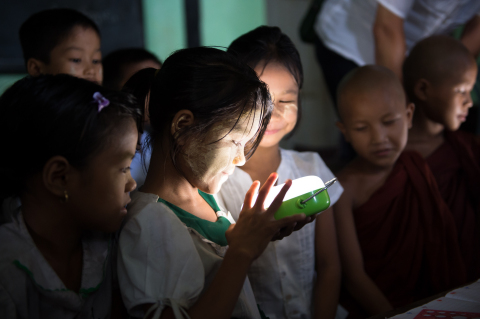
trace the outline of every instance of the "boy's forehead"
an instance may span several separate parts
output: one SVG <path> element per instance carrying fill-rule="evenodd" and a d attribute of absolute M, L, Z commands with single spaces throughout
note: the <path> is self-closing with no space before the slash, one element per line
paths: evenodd
<path fill-rule="evenodd" d="M 74 26 L 70 31 L 57 45 L 57 47 L 60 47 L 63 52 L 74 51 L 84 51 L 87 47 L 91 48 L 96 51 L 100 51 L 100 38 L 95 30 L 91 28 L 87 28 L 80 26 Z"/>
<path fill-rule="evenodd" d="M 354 94 L 347 94 L 342 103 L 339 104 L 339 111 L 343 120 L 365 120 L 379 118 L 395 113 L 402 112 L 406 108 L 404 99 L 402 99 L 400 95 L 393 90 L 389 90 L 384 87 L 379 87 L 378 88 L 374 88 L 357 92 L 351 92 Z"/>

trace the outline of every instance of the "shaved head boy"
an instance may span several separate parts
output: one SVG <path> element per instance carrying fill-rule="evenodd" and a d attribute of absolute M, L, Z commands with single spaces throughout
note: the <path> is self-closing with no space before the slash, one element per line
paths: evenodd
<path fill-rule="evenodd" d="M 408 131 L 413 117 L 414 105 L 407 102 L 401 83 L 392 71 L 380 66 L 365 66 L 354 70 L 343 79 L 337 92 L 337 101 L 341 118 L 337 125 L 358 156 L 337 175 L 344 188 L 344 193 L 334 208 L 336 225 L 346 293 L 342 303 L 353 316 L 368 316 L 387 311 L 392 308 L 402 306 L 465 282 L 464 274 L 452 216 L 441 197 L 432 175 L 422 157 L 414 152 L 403 152 L 407 142 Z M 426 239 L 435 237 L 435 243 Z M 456 268 L 456 264 L 460 265 L 460 271 Z"/>
<path fill-rule="evenodd" d="M 467 271 L 467 280 L 476 280 L 480 275 L 480 201 L 478 197 L 480 190 L 480 145 L 479 138 L 469 133 L 458 131 L 459 126 L 464 122 L 473 103 L 470 94 L 477 78 L 477 65 L 473 56 L 462 43 L 450 37 L 442 36 L 432 36 L 418 43 L 404 62 L 403 71 L 404 84 L 409 99 L 416 104 L 416 110 L 406 149 L 418 151 L 426 160 L 435 178 L 442 196 L 454 217 L 460 246 Z"/>

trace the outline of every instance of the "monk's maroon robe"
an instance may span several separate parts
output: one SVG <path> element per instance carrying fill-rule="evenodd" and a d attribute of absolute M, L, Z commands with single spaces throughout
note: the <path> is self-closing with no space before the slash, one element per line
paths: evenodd
<path fill-rule="evenodd" d="M 456 132 L 445 132 L 445 142 L 433 153 L 427 158 L 427 162 L 436 180 L 441 194 L 444 200 L 447 204 L 454 217 L 457 229 L 460 248 L 467 272 L 467 280 L 472 281 L 477 280 L 480 276 L 480 178 L 480 147 L 479 142 L 475 136 L 465 132 L 458 131 Z"/>
<path fill-rule="evenodd" d="M 375 192 L 367 202 L 353 212 L 359 242 L 363 256 L 365 270 L 394 307 L 399 307 L 457 286 L 465 282 L 465 270 L 457 239 L 457 234 L 453 217 L 441 196 L 434 178 L 425 160 L 416 152 L 404 152 L 400 156 L 384 185 Z M 348 293 L 343 292 L 342 297 L 344 306 L 351 312 L 349 318 L 360 318 L 366 315 Z"/>

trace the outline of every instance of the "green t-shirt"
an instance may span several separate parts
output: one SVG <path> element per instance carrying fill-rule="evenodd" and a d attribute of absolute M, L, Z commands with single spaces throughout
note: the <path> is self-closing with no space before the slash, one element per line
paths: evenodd
<path fill-rule="evenodd" d="M 161 198 L 157 200 L 168 206 L 187 227 L 193 228 L 205 238 L 221 246 L 227 246 L 228 244 L 225 235 L 225 233 L 231 224 L 227 218 L 223 217 L 218 217 L 217 221 L 213 222 L 208 221 L 191 214 L 177 206 L 168 202 Z M 214 211 L 217 212 L 221 211 L 213 196 L 199 190 L 198 192 Z"/>

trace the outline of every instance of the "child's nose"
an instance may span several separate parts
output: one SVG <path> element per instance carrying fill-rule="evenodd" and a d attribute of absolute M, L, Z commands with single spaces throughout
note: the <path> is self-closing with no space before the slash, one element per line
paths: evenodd
<path fill-rule="evenodd" d="M 243 166 L 246 162 L 245 156 L 244 154 L 244 150 L 243 148 L 238 151 L 236 156 L 233 161 L 233 164 L 237 166 Z"/>
<path fill-rule="evenodd" d="M 372 129 L 372 142 L 375 143 L 381 143 L 386 141 L 387 137 L 386 130 L 382 128 L 378 127 Z"/>
<path fill-rule="evenodd" d="M 131 192 L 136 189 L 137 185 L 136 181 L 135 181 L 131 175 L 132 174 L 128 174 L 128 179 L 125 188 L 125 192 Z"/>
<path fill-rule="evenodd" d="M 465 105 L 468 109 L 469 108 L 473 106 L 473 101 L 471 97 L 471 93 L 470 95 L 469 93 L 465 95 L 466 97 L 465 96 L 464 107 Z"/>

